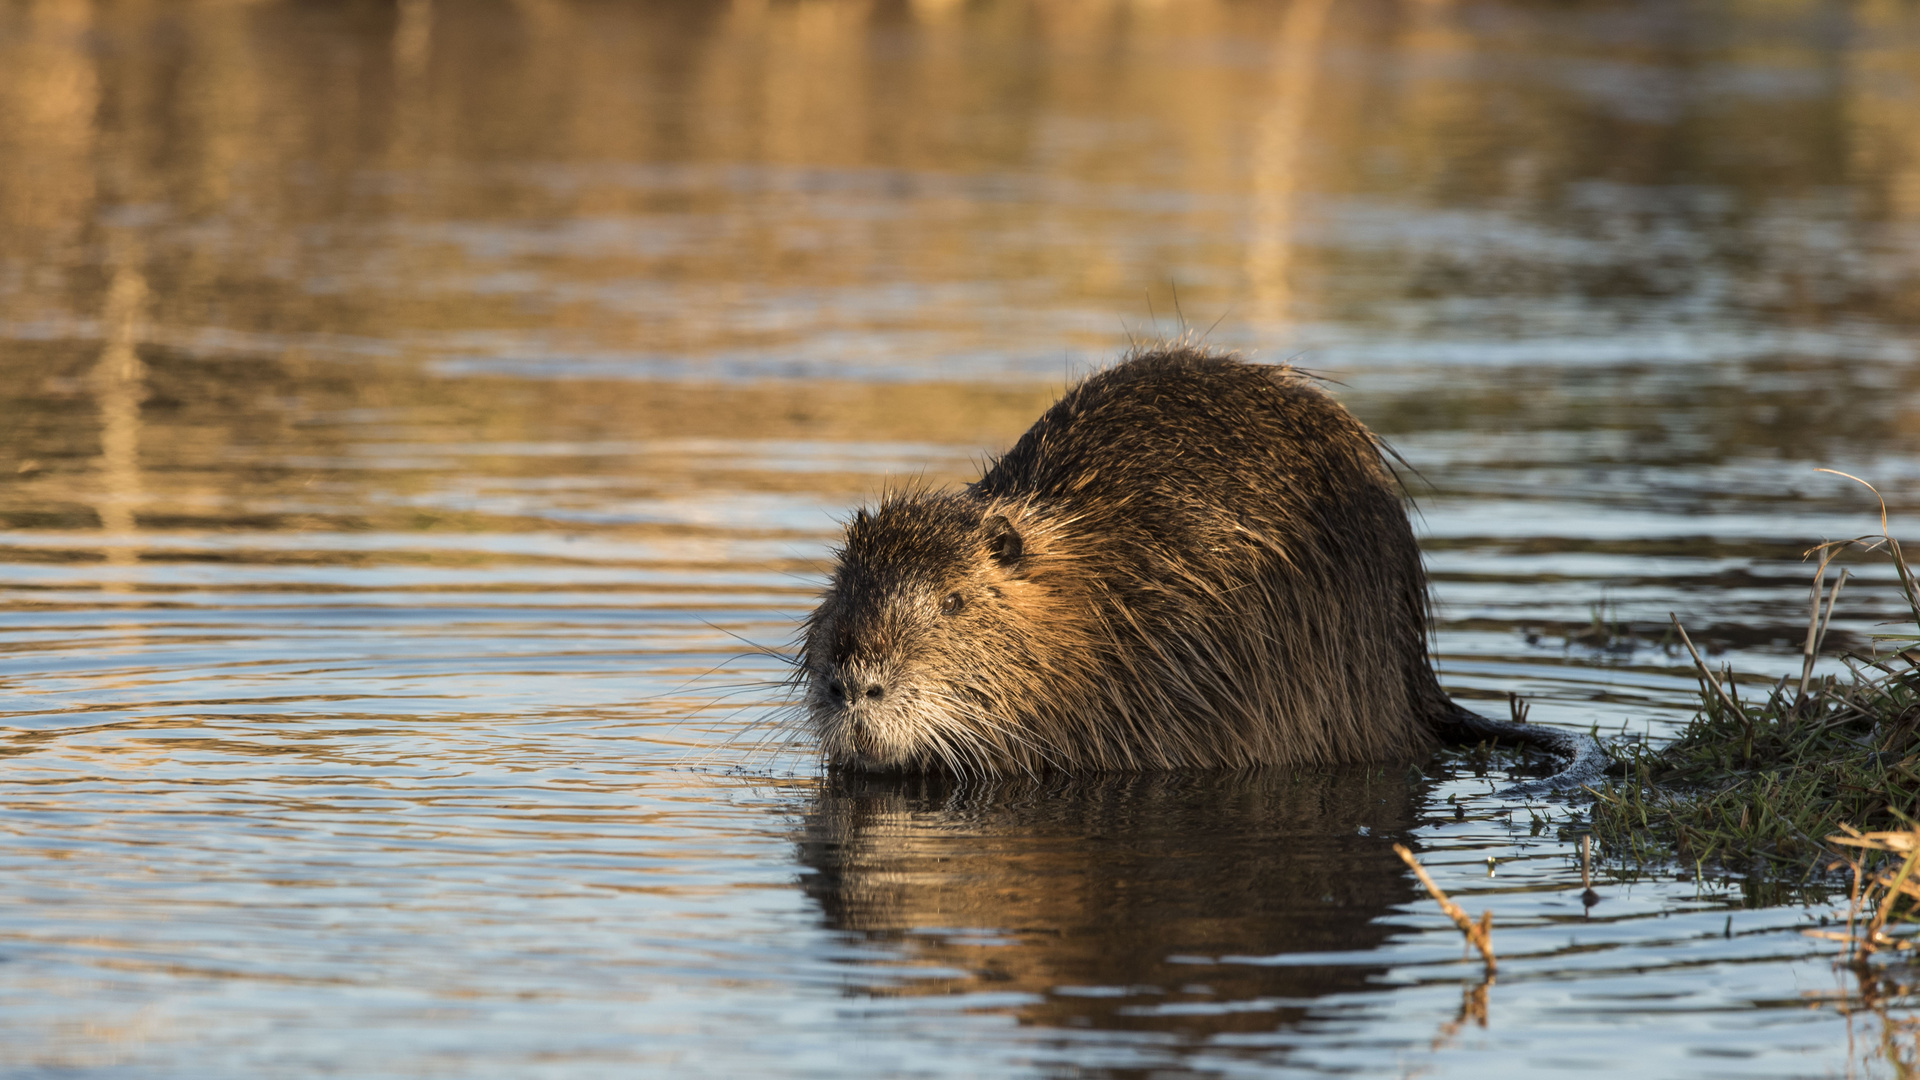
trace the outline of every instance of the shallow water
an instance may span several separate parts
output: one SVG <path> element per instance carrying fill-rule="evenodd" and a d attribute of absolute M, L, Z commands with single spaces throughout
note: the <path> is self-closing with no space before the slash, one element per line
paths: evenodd
<path fill-rule="evenodd" d="M 1871 479 L 1903 528 L 1920 502 L 1920 23 L 1903 4 L 1005 2 L 162 4 L 0 3 L 0 1038 L 7 1075 L 426 1075 L 1239 1076 L 1283 1070 L 1402 1075 L 1894 1075 L 1909 1042 L 1803 930 L 1833 909 L 1776 905 L 1738 879 L 1600 875 L 1598 905 L 1583 905 L 1570 806 L 1502 803 L 1473 775 L 1428 780 L 1400 768 L 1010 784 L 828 783 L 805 747 L 767 738 L 786 644 L 818 585 L 839 514 L 893 482 L 964 482 L 1061 389 L 1136 338 L 1181 332 L 1315 370 L 1407 459 L 1439 602 L 1443 678 L 1458 697 L 1497 713 L 1518 692 L 1544 722 L 1656 737 L 1689 714 L 1696 684 L 1665 638 L 1669 611 L 1753 684 L 1798 670 L 1811 543 L 1878 530 L 1872 495 L 1821 466 Z M 1469 910 L 1493 909 L 1502 967 L 1490 986 L 1390 849 L 1407 841 Z M 1833 642 L 1858 646 L 1899 610 L 1884 567 L 1864 562 L 1841 602 Z"/>

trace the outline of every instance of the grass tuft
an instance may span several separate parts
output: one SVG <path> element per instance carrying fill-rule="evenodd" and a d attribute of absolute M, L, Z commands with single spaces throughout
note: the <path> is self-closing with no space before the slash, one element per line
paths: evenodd
<path fill-rule="evenodd" d="M 1677 861 L 1688 867 L 1713 868 L 1824 892 L 1831 886 L 1837 848 L 1827 837 L 1907 829 L 1920 814 L 1920 614 L 1920 588 L 1898 545 L 1885 531 L 1884 509 L 1881 535 L 1823 545 L 1809 554 L 1819 556 L 1809 607 L 1809 623 L 1800 677 L 1740 688 L 1730 669 L 1717 673 L 1708 668 L 1676 620 L 1675 629 L 1693 657 L 1700 686 L 1700 710 L 1676 739 L 1661 746 L 1632 743 L 1614 746 L 1616 779 L 1595 791 L 1592 833 L 1608 857 L 1636 865 Z M 1848 675 L 1814 677 L 1812 672 L 1847 573 L 1827 587 L 1828 572 L 1835 558 L 1850 548 L 1882 552 L 1893 561 L 1915 622 L 1903 635 L 1876 635 L 1891 651 L 1847 657 Z"/>

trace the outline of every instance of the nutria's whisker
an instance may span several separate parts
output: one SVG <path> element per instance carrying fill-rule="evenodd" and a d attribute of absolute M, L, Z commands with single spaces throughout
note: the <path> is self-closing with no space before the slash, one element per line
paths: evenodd
<path fill-rule="evenodd" d="M 1016 748 L 1037 756 L 1047 765 L 1059 767 L 1060 763 L 1052 758 L 1040 744 L 1009 726 L 999 722 L 973 704 L 941 694 L 937 699 L 951 710 L 949 716 L 965 718 L 965 723 L 952 725 L 950 730 L 970 747 L 983 776 L 992 775 L 996 772 L 989 751 L 1000 750 L 999 757 L 1012 760 L 1029 777 L 1038 780 L 1038 775 L 1032 767 L 1026 752 L 1015 754 L 1010 751 Z M 988 733 L 1008 739 L 1013 746 L 996 746 L 986 738 Z"/>

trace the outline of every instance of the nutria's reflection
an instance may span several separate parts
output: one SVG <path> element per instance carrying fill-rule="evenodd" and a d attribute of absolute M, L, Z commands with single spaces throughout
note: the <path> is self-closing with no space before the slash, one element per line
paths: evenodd
<path fill-rule="evenodd" d="M 1379 917 L 1415 892 L 1391 846 L 1412 828 L 1421 791 L 1400 766 L 1299 772 L 1275 770 L 1213 774 L 1118 775 L 1071 781 L 963 785 L 938 778 L 834 777 L 808 809 L 799 843 L 806 893 L 819 903 L 828 927 L 892 945 L 908 963 L 955 974 L 915 981 L 876 972 L 868 991 L 888 995 L 1015 991 L 1036 996 L 1008 1008 L 1029 1025 L 1163 1031 L 1198 1037 L 1219 1033 L 1268 1031 L 1299 1021 L 1317 996 L 1362 988 L 1378 965 L 1211 963 L 1213 958 L 1362 950 L 1376 946 L 1390 933 Z"/>

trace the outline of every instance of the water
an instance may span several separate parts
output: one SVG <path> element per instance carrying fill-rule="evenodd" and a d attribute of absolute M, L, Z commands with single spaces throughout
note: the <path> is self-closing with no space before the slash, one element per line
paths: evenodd
<path fill-rule="evenodd" d="M 1903 529 L 1920 503 L 1920 23 L 1899 3 L 941 3 L 84 4 L 0 4 L 0 1073 L 21 1076 L 1243 1076 L 1283 1071 L 1413 1075 L 1899 1075 L 1912 1040 L 1804 930 L 1835 908 L 1771 905 L 1737 878 L 1600 873 L 1598 905 L 1583 906 L 1569 805 L 1501 803 L 1472 775 L 1427 781 L 1399 767 L 1320 774 L 1087 778 L 1045 787 L 827 783 L 806 747 L 766 738 L 785 644 L 818 585 L 838 514 L 895 481 L 964 482 L 1064 386 L 1138 337 L 1180 331 L 1318 371 L 1412 463 L 1448 687 L 1490 712 L 1523 693 L 1539 721 L 1658 737 L 1690 713 L 1695 683 L 1664 637 L 1669 611 L 1751 680 L 1798 671 L 1810 544 L 1878 529 L 1872 495 L 1821 466 L 1871 479 Z M 1493 910 L 1502 966 L 1491 986 L 1394 855 L 1406 841 L 1470 911 Z M 1899 611 L 1884 568 L 1866 562 L 1843 598 L 1833 641 L 1857 646 Z"/>

